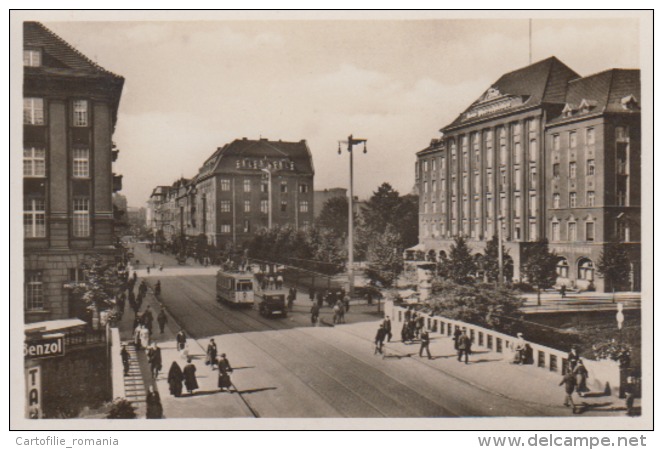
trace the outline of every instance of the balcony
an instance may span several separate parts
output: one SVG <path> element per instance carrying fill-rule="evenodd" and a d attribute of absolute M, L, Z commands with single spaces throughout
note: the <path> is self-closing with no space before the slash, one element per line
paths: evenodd
<path fill-rule="evenodd" d="M 114 193 L 122 190 L 122 183 L 123 175 L 118 175 L 113 173 L 112 178 L 112 189 Z"/>

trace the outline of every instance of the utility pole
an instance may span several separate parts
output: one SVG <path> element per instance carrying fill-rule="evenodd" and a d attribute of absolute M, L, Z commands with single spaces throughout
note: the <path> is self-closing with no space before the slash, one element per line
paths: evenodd
<path fill-rule="evenodd" d="M 503 240 L 503 229 L 502 231 L 504 217 L 500 215 L 498 218 L 498 266 L 499 270 L 498 281 L 499 286 L 503 286 L 504 282 L 504 275 L 503 252 L 502 244 Z"/>
<path fill-rule="evenodd" d="M 347 142 L 348 146 L 347 150 L 349 153 L 349 180 L 348 203 L 348 270 L 349 292 L 350 297 L 352 298 L 354 294 L 354 267 L 353 244 L 353 236 L 354 232 L 353 219 L 353 165 L 353 146 L 362 143 L 364 144 L 363 152 L 367 153 L 366 145 L 367 139 L 354 138 L 351 134 Z M 339 143 L 338 153 L 341 154 L 340 141 Z"/>

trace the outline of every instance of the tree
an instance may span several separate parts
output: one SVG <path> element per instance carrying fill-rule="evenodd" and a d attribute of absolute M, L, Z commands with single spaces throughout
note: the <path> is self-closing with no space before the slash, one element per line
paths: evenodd
<path fill-rule="evenodd" d="M 375 237 L 369 246 L 367 255 L 369 264 L 365 274 L 374 282 L 379 282 L 385 286 L 391 286 L 398 275 L 402 272 L 403 266 L 400 251 L 402 247 L 402 242 L 400 236 L 392 225 L 388 225 L 383 233 Z"/>
<path fill-rule="evenodd" d="M 488 282 L 495 282 L 499 281 L 499 257 L 498 238 L 495 236 L 488 241 L 482 258 L 483 268 Z M 511 278 L 508 273 L 507 261 L 510 261 L 510 258 L 507 258 L 508 252 L 502 245 L 504 277 L 508 279 Z"/>
<path fill-rule="evenodd" d="M 399 221 L 398 212 L 401 202 L 399 194 L 390 184 L 386 182 L 380 185 L 367 202 L 363 210 L 364 221 L 368 229 L 375 233 L 383 233 L 390 223 L 393 227 Z"/>
<path fill-rule="evenodd" d="M 551 288 L 555 283 L 557 279 L 557 272 L 556 272 L 558 257 L 554 252 L 550 252 L 547 239 L 543 238 L 528 246 L 525 252 L 525 259 L 524 272 L 529 283 L 536 287 L 537 291 L 537 305 L 541 305 L 540 293 L 542 289 Z"/>
<path fill-rule="evenodd" d="M 607 246 L 602 251 L 597 264 L 597 271 L 606 281 L 610 286 L 613 293 L 613 304 L 615 300 L 615 291 L 620 288 L 627 286 L 630 281 L 630 276 L 631 266 L 626 247 L 623 243 Z"/>
<path fill-rule="evenodd" d="M 98 325 L 99 315 L 100 311 L 110 310 L 115 306 L 116 298 L 123 286 L 123 282 L 119 277 L 115 266 L 104 261 L 100 255 L 96 255 L 88 259 L 81 264 L 85 278 L 85 283 L 76 287 L 74 292 L 80 295 L 82 300 L 85 304 L 88 311 L 92 313 L 92 325 L 96 327 Z"/>
<path fill-rule="evenodd" d="M 448 260 L 446 261 L 444 270 L 449 278 L 458 284 L 468 284 L 473 282 L 477 269 L 476 261 L 472 255 L 465 239 L 463 236 L 455 236 L 454 242 L 451 246 Z"/>
<path fill-rule="evenodd" d="M 330 231 L 337 237 L 347 236 L 348 227 L 348 201 L 346 197 L 334 197 L 329 199 L 325 202 L 319 215 L 316 221 L 316 227 L 322 228 Z"/>

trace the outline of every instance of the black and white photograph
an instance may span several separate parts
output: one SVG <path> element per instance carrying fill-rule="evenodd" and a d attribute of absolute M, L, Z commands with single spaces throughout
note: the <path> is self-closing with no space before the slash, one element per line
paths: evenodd
<path fill-rule="evenodd" d="M 20 430 L 79 429 L 185 430 L 190 429 L 375 429 L 649 429 L 653 421 L 653 11 L 189 11 L 15 11 L 10 14 L 11 126 L 10 151 L 11 215 L 11 428 Z"/>

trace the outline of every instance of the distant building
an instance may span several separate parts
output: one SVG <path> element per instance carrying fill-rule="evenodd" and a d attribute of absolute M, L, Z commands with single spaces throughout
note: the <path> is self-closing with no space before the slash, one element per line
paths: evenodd
<path fill-rule="evenodd" d="M 329 188 L 331 189 L 318 190 L 314 191 L 314 198 L 313 205 L 314 215 L 316 219 L 322 210 L 326 202 L 330 199 L 339 197 L 343 198 L 347 198 L 347 188 Z"/>
<path fill-rule="evenodd" d="M 121 189 L 121 176 L 113 174 L 112 165 L 118 154 L 112 141 L 124 79 L 104 69 L 79 52 L 38 22 L 24 22 L 23 31 L 24 41 L 23 56 L 24 72 L 23 95 L 23 167 L 25 294 L 25 322 L 33 322 L 74 317 L 82 315 L 82 301 L 73 301 L 68 283 L 82 279 L 81 264 L 87 256 L 100 255 L 110 260 L 115 258 L 112 193 Z"/>
<path fill-rule="evenodd" d="M 312 224 L 314 207 L 313 188 L 314 169 L 310 151 L 304 139 L 298 142 L 272 141 L 267 139 L 251 140 L 244 138 L 236 140 L 217 149 L 204 163 L 194 178 L 177 180 L 172 186 L 160 186 L 155 188 L 148 203 L 148 212 L 153 230 L 162 230 L 166 240 L 172 240 L 177 236 L 195 237 L 204 234 L 209 244 L 220 248 L 229 243 L 240 244 L 251 238 L 257 230 L 268 226 L 270 202 L 273 226 L 290 225 L 301 230 Z M 269 196 L 271 180 L 271 202 Z"/>
<path fill-rule="evenodd" d="M 556 58 L 552 57 L 504 75 L 450 124 L 441 129 L 442 137 L 432 141 L 429 147 L 417 153 L 415 172 L 420 201 L 420 244 L 416 247 L 433 260 L 447 253 L 455 235 L 465 235 L 474 251 L 481 253 L 487 240 L 498 234 L 498 225 L 502 223 L 506 249 L 513 261 L 514 279 L 522 279 L 521 268 L 528 243 L 545 236 L 559 256 L 558 283 L 581 288 L 604 288 L 603 280 L 597 277 L 595 266 L 603 248 L 611 243 L 628 241 L 633 262 L 631 289 L 639 289 L 640 223 L 640 75 L 638 70 L 611 70 L 583 78 Z"/>

